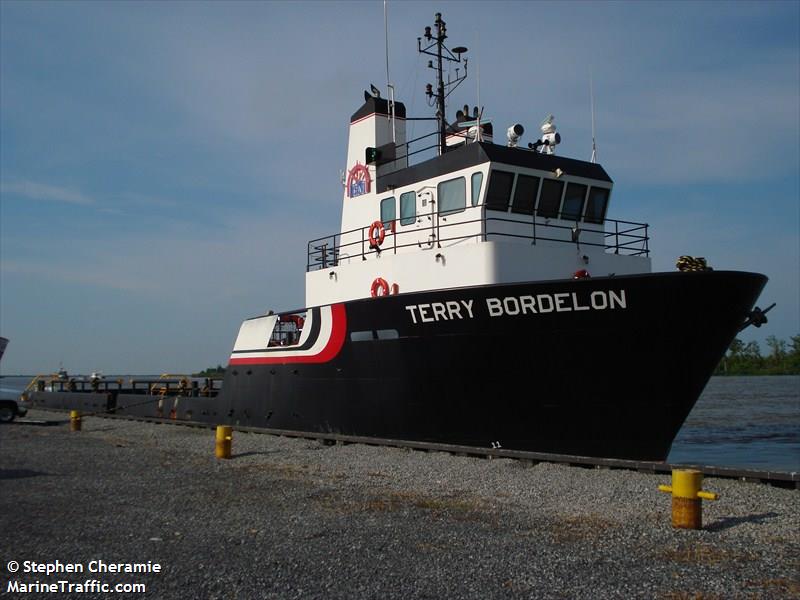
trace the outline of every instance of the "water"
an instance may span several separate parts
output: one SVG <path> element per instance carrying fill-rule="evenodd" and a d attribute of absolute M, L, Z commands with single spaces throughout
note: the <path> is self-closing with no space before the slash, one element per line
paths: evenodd
<path fill-rule="evenodd" d="M 722 467 L 790 472 L 800 472 L 800 376 L 773 376 L 769 377 L 713 377 L 674 442 L 667 462 L 679 464 L 695 464 Z M 29 383 L 29 378 L 6 377 L 0 380 L 0 397 L 18 395 Z"/>
<path fill-rule="evenodd" d="M 709 465 L 724 467 L 791 472 L 800 472 L 800 376 L 749 377 L 713 377 L 704 391 L 674 442 L 668 459 L 670 463 Z"/>
<path fill-rule="evenodd" d="M 0 399 L 6 399 L 17 398 L 21 392 L 25 389 L 30 382 L 32 378 L 10 377 L 4 377 L 0 379 Z"/>

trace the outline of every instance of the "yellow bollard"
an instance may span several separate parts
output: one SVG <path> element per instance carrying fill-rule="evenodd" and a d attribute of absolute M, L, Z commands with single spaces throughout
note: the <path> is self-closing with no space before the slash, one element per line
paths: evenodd
<path fill-rule="evenodd" d="M 228 426 L 218 425 L 216 429 L 216 445 L 215 454 L 217 458 L 227 459 L 231 459 L 232 433 L 232 427 Z"/>
<path fill-rule="evenodd" d="M 672 494 L 672 524 L 674 528 L 691 529 L 702 529 L 702 510 L 701 499 L 717 500 L 719 496 L 711 492 L 702 491 L 703 475 L 700 471 L 689 469 L 673 469 L 672 474 L 672 486 L 658 485 L 660 491 Z"/>
<path fill-rule="evenodd" d="M 73 432 L 81 431 L 82 424 L 81 415 L 78 410 L 70 410 L 70 431 Z"/>

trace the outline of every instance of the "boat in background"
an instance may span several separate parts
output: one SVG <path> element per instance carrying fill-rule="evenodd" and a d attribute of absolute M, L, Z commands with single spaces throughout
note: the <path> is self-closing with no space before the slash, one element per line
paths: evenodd
<path fill-rule="evenodd" d="M 506 448 L 550 453 L 643 460 L 665 460 L 672 442 L 734 336 L 743 326 L 765 322 L 763 312 L 753 308 L 767 278 L 755 273 L 710 270 L 703 260 L 683 256 L 676 272 L 652 273 L 647 225 L 607 217 L 614 182 L 600 164 L 564 157 L 555 152 L 562 141 L 551 114 L 541 124 L 541 137 L 522 147 L 523 125 L 511 124 L 505 145 L 494 144 L 494 131 L 482 108 L 465 106 L 448 122 L 445 98 L 467 77 L 466 47 L 447 48 L 447 26 L 439 13 L 417 42 L 419 52 L 430 56 L 437 80 L 424 91 L 436 110 L 436 131 L 415 139 L 406 139 L 406 106 L 373 87 L 351 117 L 340 231 L 308 243 L 305 308 L 256 316 L 241 323 L 220 391 L 141 388 L 106 385 L 98 389 L 32 393 L 33 403 L 54 408 L 84 408 L 275 429 Z M 463 73 L 445 81 L 443 64 L 463 65 Z M 436 151 L 434 157 L 415 163 L 411 159 Z"/>

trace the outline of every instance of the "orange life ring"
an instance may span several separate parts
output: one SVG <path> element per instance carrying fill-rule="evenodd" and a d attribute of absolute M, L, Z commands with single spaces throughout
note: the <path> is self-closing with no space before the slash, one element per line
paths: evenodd
<path fill-rule="evenodd" d="M 373 282 L 371 286 L 371 297 L 385 296 L 389 295 L 389 286 L 387 281 L 381 277 L 377 277 Z M 379 289 L 381 292 L 379 295 Z"/>
<path fill-rule="evenodd" d="M 589 277 L 591 277 L 589 272 L 585 269 L 581 269 L 576 271 L 575 271 L 573 275 L 573 279 L 591 278 Z"/>
<path fill-rule="evenodd" d="M 371 245 L 375 247 L 380 246 L 383 242 L 385 238 L 386 231 L 383 224 L 380 220 L 376 220 L 378 221 L 373 222 L 369 229 L 369 241 Z"/>

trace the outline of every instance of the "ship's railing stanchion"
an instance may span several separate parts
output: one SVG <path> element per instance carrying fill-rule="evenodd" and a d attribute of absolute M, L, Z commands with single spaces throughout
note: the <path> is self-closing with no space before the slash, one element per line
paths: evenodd
<path fill-rule="evenodd" d="M 366 259 L 364 249 L 365 240 L 364 235 L 365 229 L 361 227 L 361 255 L 362 261 L 366 261 Z"/>

